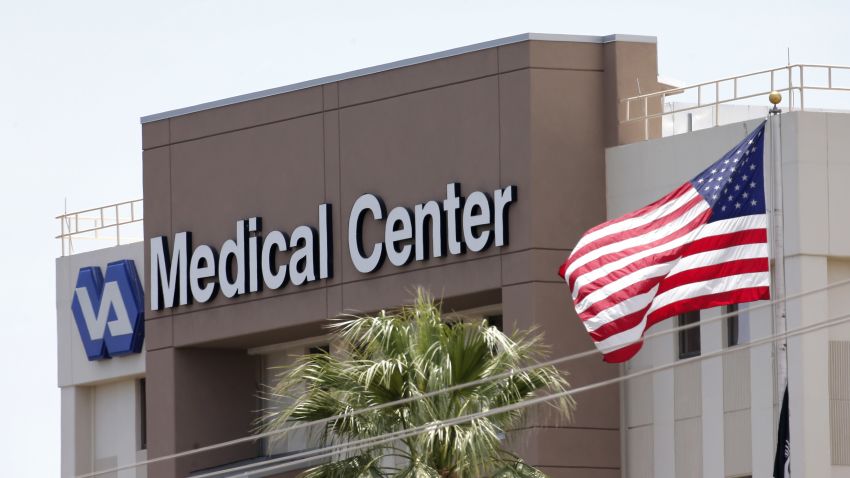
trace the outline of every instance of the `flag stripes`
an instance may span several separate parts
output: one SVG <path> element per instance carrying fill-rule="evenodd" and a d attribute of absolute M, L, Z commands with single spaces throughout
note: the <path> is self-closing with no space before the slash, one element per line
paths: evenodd
<path fill-rule="evenodd" d="M 639 350 L 644 331 L 657 322 L 684 312 L 720 305 L 769 298 L 769 266 L 762 166 L 764 123 L 759 128 L 701 174 L 652 204 L 621 217 L 596 226 L 584 234 L 558 272 L 569 285 L 576 311 L 606 361 L 616 362 L 626 360 Z"/>
<path fill-rule="evenodd" d="M 626 259 L 645 251 L 653 251 L 666 250 L 663 246 L 679 238 L 680 240 L 672 246 L 677 247 L 692 239 L 688 234 L 700 227 L 710 215 L 710 209 L 704 208 L 694 208 L 699 215 L 691 214 L 682 217 L 680 222 L 663 226 L 657 230 L 639 237 L 627 239 L 618 243 L 610 244 L 599 249 L 600 253 L 589 253 L 578 260 L 575 264 L 581 264 L 570 271 L 566 270 L 574 286 L 579 277 L 587 272 L 604 266 L 612 262 Z M 591 255 L 594 256 L 593 260 L 581 261 Z M 578 294 L 580 286 L 573 293 Z"/>

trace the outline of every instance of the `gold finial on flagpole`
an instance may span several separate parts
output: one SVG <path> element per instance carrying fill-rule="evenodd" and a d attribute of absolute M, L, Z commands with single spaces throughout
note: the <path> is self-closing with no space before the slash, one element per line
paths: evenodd
<path fill-rule="evenodd" d="M 774 90 L 769 93 L 768 97 L 769 101 L 774 107 L 770 110 L 770 114 L 779 114 L 782 110 L 778 108 L 778 104 L 782 101 L 782 96 L 780 92 Z"/>

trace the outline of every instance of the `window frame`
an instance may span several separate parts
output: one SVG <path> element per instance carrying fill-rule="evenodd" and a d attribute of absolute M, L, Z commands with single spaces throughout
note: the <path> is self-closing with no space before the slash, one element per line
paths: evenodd
<path fill-rule="evenodd" d="M 302 339 L 253 348 L 247 350 L 248 355 L 258 356 L 259 370 L 261 378 L 259 385 L 261 389 L 266 386 L 272 386 L 273 379 L 269 376 L 270 365 L 269 360 L 271 356 L 280 356 L 281 353 L 292 358 L 309 354 L 314 349 L 321 349 L 326 353 L 333 353 L 334 347 L 332 341 L 332 335 L 326 333 L 325 335 L 309 337 Z M 286 453 L 302 451 L 310 448 L 290 447 L 290 442 L 285 445 L 286 450 L 277 450 L 272 437 L 265 437 L 260 440 L 261 446 L 260 456 L 266 457 L 279 456 Z M 258 393 L 257 395 L 258 410 L 263 411 L 269 406 Z M 260 420 L 265 424 L 265 417 L 261 415 Z"/>
<path fill-rule="evenodd" d="M 148 442 L 147 437 L 147 410 L 146 387 L 146 377 L 142 377 L 136 380 L 137 400 L 137 409 L 136 411 L 138 419 L 137 438 L 137 450 L 142 451 L 147 450 L 147 446 Z"/>
<path fill-rule="evenodd" d="M 722 308 L 722 312 L 724 315 L 730 313 L 735 313 L 735 315 L 726 318 L 725 323 L 726 327 L 725 332 L 725 345 L 727 348 L 737 346 L 741 344 L 740 335 L 740 317 L 738 304 L 730 304 Z"/>
<path fill-rule="evenodd" d="M 701 355 L 701 340 L 700 325 L 686 330 L 680 330 L 678 333 L 678 346 L 677 355 L 679 360 L 695 357 Z M 695 323 L 699 323 L 701 319 L 700 310 L 687 312 L 678 315 L 677 323 L 679 327 Z M 695 342 L 695 349 L 691 348 Z"/>

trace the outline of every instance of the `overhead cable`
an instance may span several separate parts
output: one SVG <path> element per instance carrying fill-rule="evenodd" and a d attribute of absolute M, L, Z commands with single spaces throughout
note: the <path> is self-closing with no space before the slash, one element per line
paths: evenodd
<path fill-rule="evenodd" d="M 202 447 L 140 461 L 111 468 L 78 475 L 76 478 L 90 478 L 142 466 L 194 455 L 282 434 L 309 427 L 326 424 L 340 419 L 352 417 L 379 410 L 403 405 L 447 393 L 496 381 L 529 371 L 599 354 L 595 348 L 585 351 L 531 364 L 527 366 L 480 379 L 471 381 L 397 400 L 350 411 L 345 413 L 317 420 L 297 423 L 282 429 L 268 431 Z M 759 302 L 746 308 L 683 325 L 674 327 L 645 335 L 644 340 L 671 334 L 764 308 L 771 307 L 778 302 L 798 299 L 810 295 L 826 291 L 833 288 L 850 284 L 850 278 L 823 286 L 787 296 L 783 299 Z"/>

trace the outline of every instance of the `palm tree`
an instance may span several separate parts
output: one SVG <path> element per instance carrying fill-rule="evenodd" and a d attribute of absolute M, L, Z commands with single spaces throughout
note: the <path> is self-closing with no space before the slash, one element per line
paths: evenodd
<path fill-rule="evenodd" d="M 483 321 L 445 321 L 441 319 L 440 306 L 420 290 L 413 304 L 390 314 L 358 317 L 333 324 L 333 353 L 305 354 L 279 375 L 279 383 L 269 391 L 269 400 L 290 405 L 269 412 L 264 419 L 263 431 L 281 430 L 296 422 L 309 422 L 489 377 L 520 368 L 546 356 L 540 334 L 525 330 L 508 336 Z M 404 477 L 467 478 L 490 477 L 545 477 L 542 472 L 526 464 L 506 448 L 505 433 L 521 424 L 525 414 L 521 409 L 442 428 L 432 428 L 418 435 L 341 454 L 333 461 L 316 466 L 302 473 L 303 478 Z M 462 389 L 329 422 L 313 433 L 317 446 L 326 446 L 397 432 L 519 402 L 543 391 L 558 392 L 565 390 L 569 383 L 555 367 L 544 367 Z M 553 404 L 561 417 L 568 419 L 574 407 L 573 399 L 566 397 Z"/>

